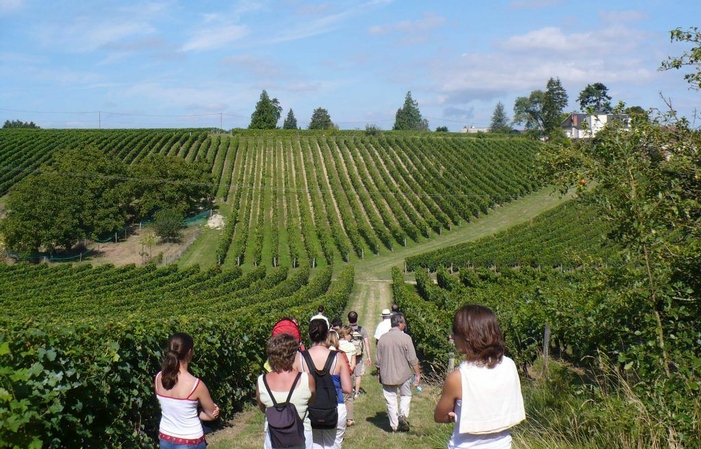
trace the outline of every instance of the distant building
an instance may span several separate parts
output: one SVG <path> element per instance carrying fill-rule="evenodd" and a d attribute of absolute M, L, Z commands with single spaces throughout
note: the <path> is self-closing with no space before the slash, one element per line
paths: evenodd
<path fill-rule="evenodd" d="M 478 128 L 473 125 L 468 126 L 464 126 L 460 131 L 462 133 L 477 133 L 481 132 L 486 133 L 490 132 L 490 128 Z"/>
<path fill-rule="evenodd" d="M 623 125 L 625 129 L 630 129 L 630 119 L 628 115 L 624 114 L 599 114 L 571 113 L 560 125 L 569 139 L 590 138 L 594 136 L 609 123 L 616 121 L 620 121 Z"/>

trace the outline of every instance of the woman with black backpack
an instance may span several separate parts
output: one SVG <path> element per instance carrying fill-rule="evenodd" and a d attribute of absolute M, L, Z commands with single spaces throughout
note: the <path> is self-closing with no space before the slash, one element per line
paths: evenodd
<path fill-rule="evenodd" d="M 281 333 L 270 338 L 266 350 L 271 371 L 258 377 L 256 385 L 256 399 L 259 407 L 266 415 L 264 449 L 292 448 L 297 449 L 312 449 L 312 427 L 307 411 L 309 404 L 314 401 L 315 393 L 315 381 L 311 375 L 295 370 L 294 365 L 299 348 L 299 342 L 291 335 L 287 333 Z"/>
<path fill-rule="evenodd" d="M 302 370 L 311 374 L 316 383 L 316 396 L 314 402 L 308 409 L 312 428 L 313 444 L 313 449 L 322 449 L 339 448 L 346 428 L 346 413 L 343 395 L 351 393 L 352 389 L 349 364 L 345 355 L 336 351 L 332 351 L 326 347 L 326 341 L 329 330 L 327 322 L 322 319 L 312 319 L 309 324 L 309 334 L 311 346 L 308 350 L 302 352 Z"/>

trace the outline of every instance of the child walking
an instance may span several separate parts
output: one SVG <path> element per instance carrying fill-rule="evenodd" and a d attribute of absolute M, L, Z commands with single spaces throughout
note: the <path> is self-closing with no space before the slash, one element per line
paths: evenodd
<path fill-rule="evenodd" d="M 441 396 L 434 412 L 434 421 L 441 423 L 454 423 L 454 430 L 448 444 L 448 449 L 464 449 L 476 447 L 483 449 L 510 449 L 512 440 L 509 428 L 526 419 L 518 373 L 514 362 L 504 355 L 504 340 L 495 315 L 490 308 L 477 305 L 465 305 L 455 313 L 451 337 L 458 351 L 464 356 L 464 360 L 456 370 L 448 375 Z"/>

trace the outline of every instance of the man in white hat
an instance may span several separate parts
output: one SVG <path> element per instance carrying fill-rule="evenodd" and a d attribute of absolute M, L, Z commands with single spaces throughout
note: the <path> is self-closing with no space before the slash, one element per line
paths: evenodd
<path fill-rule="evenodd" d="M 388 332 L 392 328 L 390 319 L 391 317 L 391 311 L 388 309 L 382 309 L 382 320 L 377 326 L 374 335 L 375 340 L 377 344 L 381 336 Z"/>

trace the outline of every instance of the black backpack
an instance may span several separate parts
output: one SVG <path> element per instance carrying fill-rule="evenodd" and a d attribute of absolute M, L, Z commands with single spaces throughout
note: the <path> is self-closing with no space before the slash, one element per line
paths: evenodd
<path fill-rule="evenodd" d="M 267 374 L 263 376 L 263 382 L 273 402 L 273 406 L 266 408 L 266 418 L 272 447 L 276 449 L 281 448 L 286 448 L 303 445 L 305 442 L 304 425 L 302 420 L 299 416 L 296 408 L 294 404 L 290 402 L 294 389 L 302 374 L 301 372 L 296 376 L 285 402 L 281 404 L 276 403 L 274 396 L 269 387 L 266 378 Z"/>
<path fill-rule="evenodd" d="M 337 353 L 336 351 L 331 351 L 322 370 L 321 371 L 316 368 L 309 353 L 306 349 L 302 354 L 316 383 L 316 390 L 314 402 L 308 406 L 308 410 L 312 428 L 319 429 L 333 429 L 337 427 L 338 417 L 338 398 L 336 389 L 330 371 L 331 366 Z"/>

